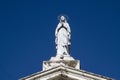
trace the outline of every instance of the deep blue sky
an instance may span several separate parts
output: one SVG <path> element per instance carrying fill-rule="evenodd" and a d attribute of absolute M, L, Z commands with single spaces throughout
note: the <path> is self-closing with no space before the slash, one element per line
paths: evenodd
<path fill-rule="evenodd" d="M 91 72 L 110 77 L 117 79 L 115 80 L 120 80 L 120 1 L 114 0 L 1 0 L 0 3 L 0 80 L 16 80 L 20 78 L 28 75 L 42 70 L 42 61 L 47 60 L 49 60 L 51 56 L 55 56 L 56 55 L 55 44 L 54 39 L 55 41 L 55 37 L 54 35 L 55 29 L 59 21 L 58 21 L 57 17 L 62 14 L 65 14 L 69 16 L 68 22 L 69 22 L 72 32 L 72 39 L 71 54 L 75 59 L 79 59 L 81 62 L 81 69 Z"/>

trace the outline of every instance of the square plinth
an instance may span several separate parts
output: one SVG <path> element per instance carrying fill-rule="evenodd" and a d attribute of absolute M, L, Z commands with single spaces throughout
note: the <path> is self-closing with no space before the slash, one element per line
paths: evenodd
<path fill-rule="evenodd" d="M 76 69 L 80 69 L 80 61 L 78 60 L 61 60 L 59 61 L 44 61 L 43 64 L 43 70 L 47 70 L 54 67 L 61 65 L 68 67 L 71 67 Z"/>

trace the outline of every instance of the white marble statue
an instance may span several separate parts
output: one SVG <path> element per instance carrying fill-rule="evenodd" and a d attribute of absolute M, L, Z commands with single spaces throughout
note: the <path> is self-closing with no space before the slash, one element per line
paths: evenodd
<path fill-rule="evenodd" d="M 57 54 L 56 56 L 64 57 L 65 56 L 69 56 L 70 54 L 70 48 L 71 42 L 70 44 L 71 35 L 71 31 L 68 23 L 67 22 L 66 18 L 63 16 L 61 16 L 60 19 L 60 21 L 57 27 L 55 32 L 56 40 L 55 39 L 56 44 Z"/>

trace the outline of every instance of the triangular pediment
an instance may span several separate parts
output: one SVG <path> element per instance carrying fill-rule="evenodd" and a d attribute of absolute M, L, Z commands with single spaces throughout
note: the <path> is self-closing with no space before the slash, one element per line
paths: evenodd
<path fill-rule="evenodd" d="M 111 80 L 113 79 L 103 76 L 92 73 L 82 70 L 72 68 L 64 66 L 58 66 L 41 72 L 36 73 L 26 77 L 19 79 L 22 80 Z"/>

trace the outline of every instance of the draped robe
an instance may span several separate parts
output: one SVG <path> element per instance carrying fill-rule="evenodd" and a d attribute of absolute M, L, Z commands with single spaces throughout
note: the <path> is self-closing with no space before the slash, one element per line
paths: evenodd
<path fill-rule="evenodd" d="M 69 25 L 67 22 L 62 22 L 64 23 L 59 23 L 56 29 L 55 36 L 56 34 L 56 40 L 55 41 L 56 43 L 57 55 L 62 56 L 66 56 L 64 55 L 69 56 L 69 52 L 70 42 L 70 31 L 71 33 Z"/>

